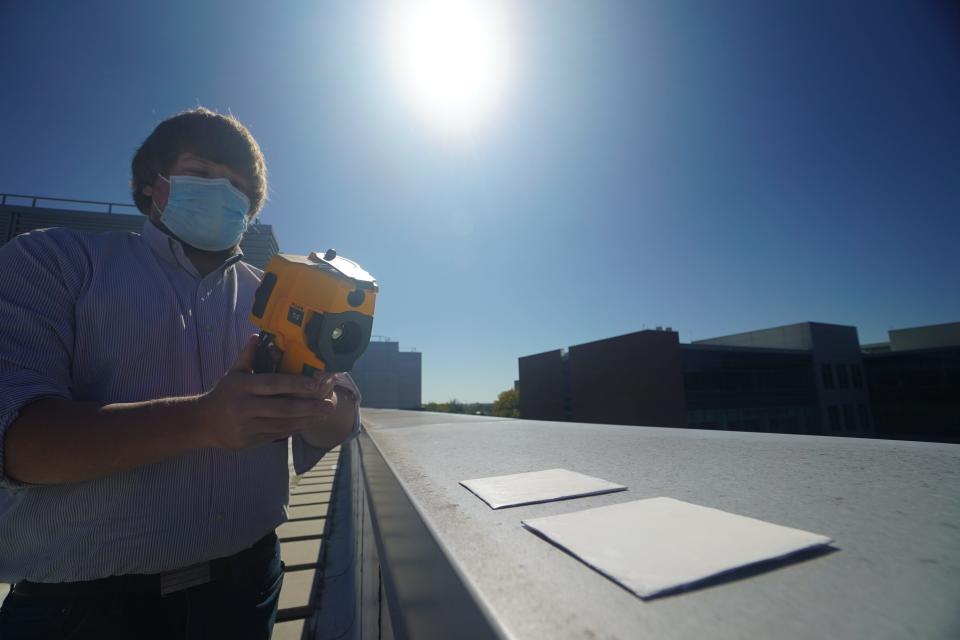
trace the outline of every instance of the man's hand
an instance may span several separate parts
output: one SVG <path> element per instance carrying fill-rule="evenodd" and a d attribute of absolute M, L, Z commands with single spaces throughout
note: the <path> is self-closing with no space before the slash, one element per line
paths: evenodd
<path fill-rule="evenodd" d="M 220 379 L 212 390 L 197 399 L 195 419 L 207 445 L 229 449 L 241 449 L 309 430 L 314 431 L 337 413 L 338 403 L 331 376 L 309 377 L 279 373 L 252 374 L 257 338 L 252 336 L 231 369 Z"/>
<path fill-rule="evenodd" d="M 26 483 L 52 485 L 85 481 L 168 459 L 204 447 L 243 448 L 302 432 L 306 440 L 315 446 L 334 447 L 348 435 L 355 419 L 355 402 L 338 402 L 332 376 L 312 378 L 283 374 L 252 374 L 255 338 L 249 342 L 231 369 L 208 394 L 125 403 L 102 404 L 44 397 L 24 406 L 7 430 L 3 452 L 7 477 Z"/>
<path fill-rule="evenodd" d="M 309 444 L 319 448 L 330 449 L 340 444 L 349 437 L 357 421 L 358 401 L 349 388 L 341 387 L 335 387 L 332 398 L 337 405 L 336 412 L 321 422 L 301 433 L 303 439 Z M 324 380 L 333 379 L 334 375 L 324 376 Z"/>

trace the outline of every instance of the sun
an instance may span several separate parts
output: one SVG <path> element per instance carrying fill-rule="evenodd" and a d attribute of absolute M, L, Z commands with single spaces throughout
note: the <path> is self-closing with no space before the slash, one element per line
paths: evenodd
<path fill-rule="evenodd" d="M 472 134 L 491 121 L 501 106 L 511 79 L 513 51 L 513 41 L 506 6 L 498 0 L 401 0 L 391 4 L 387 16 L 386 50 L 389 62 L 401 93 L 414 109 L 432 125 L 449 134 Z"/>

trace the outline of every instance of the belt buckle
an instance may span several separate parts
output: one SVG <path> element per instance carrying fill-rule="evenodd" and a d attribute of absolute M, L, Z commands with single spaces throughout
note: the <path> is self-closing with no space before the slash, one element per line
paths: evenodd
<path fill-rule="evenodd" d="M 160 574 L 160 594 L 163 596 L 195 586 L 209 583 L 212 579 L 210 562 L 203 562 L 192 565 Z"/>

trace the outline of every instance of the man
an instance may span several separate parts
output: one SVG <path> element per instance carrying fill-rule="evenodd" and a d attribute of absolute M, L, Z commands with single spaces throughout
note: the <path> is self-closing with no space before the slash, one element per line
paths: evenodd
<path fill-rule="evenodd" d="M 314 378 L 251 372 L 256 340 L 247 316 L 262 272 L 242 262 L 238 244 L 247 225 L 262 207 L 267 188 L 264 158 L 250 133 L 237 119 L 199 108 L 161 122 L 136 153 L 132 163 L 134 201 L 148 219 L 142 235 L 51 229 L 22 234 L 0 248 L 0 555 L 0 581 L 15 583 L 0 612 L 0 638 L 270 637 L 283 573 L 274 528 L 285 520 L 288 497 L 287 436 L 292 436 L 295 469 L 300 474 L 357 430 L 359 393 L 347 374 Z"/>

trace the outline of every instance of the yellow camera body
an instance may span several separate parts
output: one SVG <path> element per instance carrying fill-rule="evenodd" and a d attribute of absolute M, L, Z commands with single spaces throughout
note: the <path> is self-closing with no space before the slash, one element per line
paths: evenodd
<path fill-rule="evenodd" d="M 376 297 L 379 289 L 377 281 L 355 262 L 339 256 L 332 249 L 322 254 L 312 253 L 308 256 L 277 254 L 271 258 L 255 296 L 250 318 L 261 330 L 254 370 L 258 372 L 277 371 L 294 374 L 311 375 L 316 371 L 336 372 L 349 371 L 370 342 Z"/>

